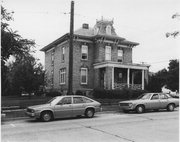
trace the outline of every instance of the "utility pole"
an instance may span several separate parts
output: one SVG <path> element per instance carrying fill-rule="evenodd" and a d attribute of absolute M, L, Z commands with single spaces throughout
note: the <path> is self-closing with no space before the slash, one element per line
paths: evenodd
<path fill-rule="evenodd" d="M 73 93 L 73 38 L 74 32 L 73 34 L 74 28 L 74 1 L 71 1 L 71 7 L 70 22 L 70 33 L 69 48 L 69 69 L 68 76 L 69 74 L 68 83 L 68 95 L 72 95 Z"/>

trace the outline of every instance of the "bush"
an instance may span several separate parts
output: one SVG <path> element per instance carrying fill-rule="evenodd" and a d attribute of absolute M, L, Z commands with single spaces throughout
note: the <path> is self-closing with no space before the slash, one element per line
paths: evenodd
<path fill-rule="evenodd" d="M 78 90 L 77 90 L 75 94 L 76 95 L 84 95 L 84 93 L 82 91 Z"/>
<path fill-rule="evenodd" d="M 61 96 L 62 94 L 60 92 L 56 91 L 49 91 L 51 92 L 47 92 L 46 95 L 48 97 L 52 97 Z"/>
<path fill-rule="evenodd" d="M 148 91 L 140 90 L 133 90 L 129 89 L 125 88 L 127 89 L 117 90 L 107 90 L 99 88 L 97 88 L 93 90 L 92 96 L 97 99 L 128 99 L 126 100 L 130 99 L 134 99 L 141 95 L 141 94 L 146 92 Z"/>

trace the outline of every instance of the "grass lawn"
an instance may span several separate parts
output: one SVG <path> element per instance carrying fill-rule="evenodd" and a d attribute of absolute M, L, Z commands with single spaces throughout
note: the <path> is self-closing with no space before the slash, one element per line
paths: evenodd
<path fill-rule="evenodd" d="M 47 97 L 35 96 L 31 96 L 31 98 L 30 98 L 27 96 L 20 97 L 18 96 L 2 96 L 1 99 L 1 105 L 2 109 L 4 107 L 19 106 L 19 108 L 26 108 L 28 106 L 41 104 L 45 103 L 53 97 Z"/>
<path fill-rule="evenodd" d="M 16 106 L 16 108 L 21 108 L 23 109 L 27 107 L 28 106 L 36 105 L 45 103 L 53 97 L 49 97 L 35 96 L 31 96 L 31 98 L 30 98 L 27 96 L 20 97 L 18 96 L 2 96 L 1 99 L 1 105 L 2 109 L 5 109 L 5 107 L 9 107 Z M 118 104 L 119 101 L 121 101 L 121 99 L 94 99 L 101 103 L 103 104 L 101 105 L 109 105 Z"/>

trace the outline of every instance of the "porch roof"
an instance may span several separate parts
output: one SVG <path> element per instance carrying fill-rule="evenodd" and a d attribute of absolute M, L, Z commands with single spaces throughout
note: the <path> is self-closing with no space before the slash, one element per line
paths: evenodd
<path fill-rule="evenodd" d="M 110 67 L 125 68 L 134 69 L 145 70 L 149 70 L 150 65 L 144 64 L 129 63 L 122 63 L 110 61 L 104 61 L 106 62 L 95 63 L 94 66 L 95 69 L 106 67 Z"/>

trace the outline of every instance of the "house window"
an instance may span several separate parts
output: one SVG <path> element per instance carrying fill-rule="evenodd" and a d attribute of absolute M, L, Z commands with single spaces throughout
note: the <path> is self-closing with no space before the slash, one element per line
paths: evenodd
<path fill-rule="evenodd" d="M 111 60 L 111 47 L 110 46 L 106 46 L 105 49 L 105 60 Z"/>
<path fill-rule="evenodd" d="M 83 60 L 87 60 L 88 58 L 88 46 L 84 45 L 82 45 L 81 50 L 81 59 Z"/>
<path fill-rule="evenodd" d="M 87 76 L 88 72 L 87 74 L 87 68 L 81 68 L 81 84 L 87 84 Z"/>
<path fill-rule="evenodd" d="M 61 69 L 60 70 L 60 74 L 59 72 L 60 76 L 59 74 L 60 78 L 59 81 L 60 79 L 60 84 L 65 84 L 65 80 L 66 70 L 65 68 Z"/>
<path fill-rule="evenodd" d="M 66 61 L 65 60 L 65 47 L 63 47 L 62 50 L 62 62 Z"/>
<path fill-rule="evenodd" d="M 53 67 L 54 63 L 54 49 L 51 53 L 51 64 Z"/>
<path fill-rule="evenodd" d="M 123 50 L 120 50 L 119 48 L 118 53 L 118 62 L 122 62 L 123 60 Z"/>
<path fill-rule="evenodd" d="M 109 35 L 111 35 L 111 26 L 109 25 L 107 25 L 106 29 L 106 33 Z"/>

